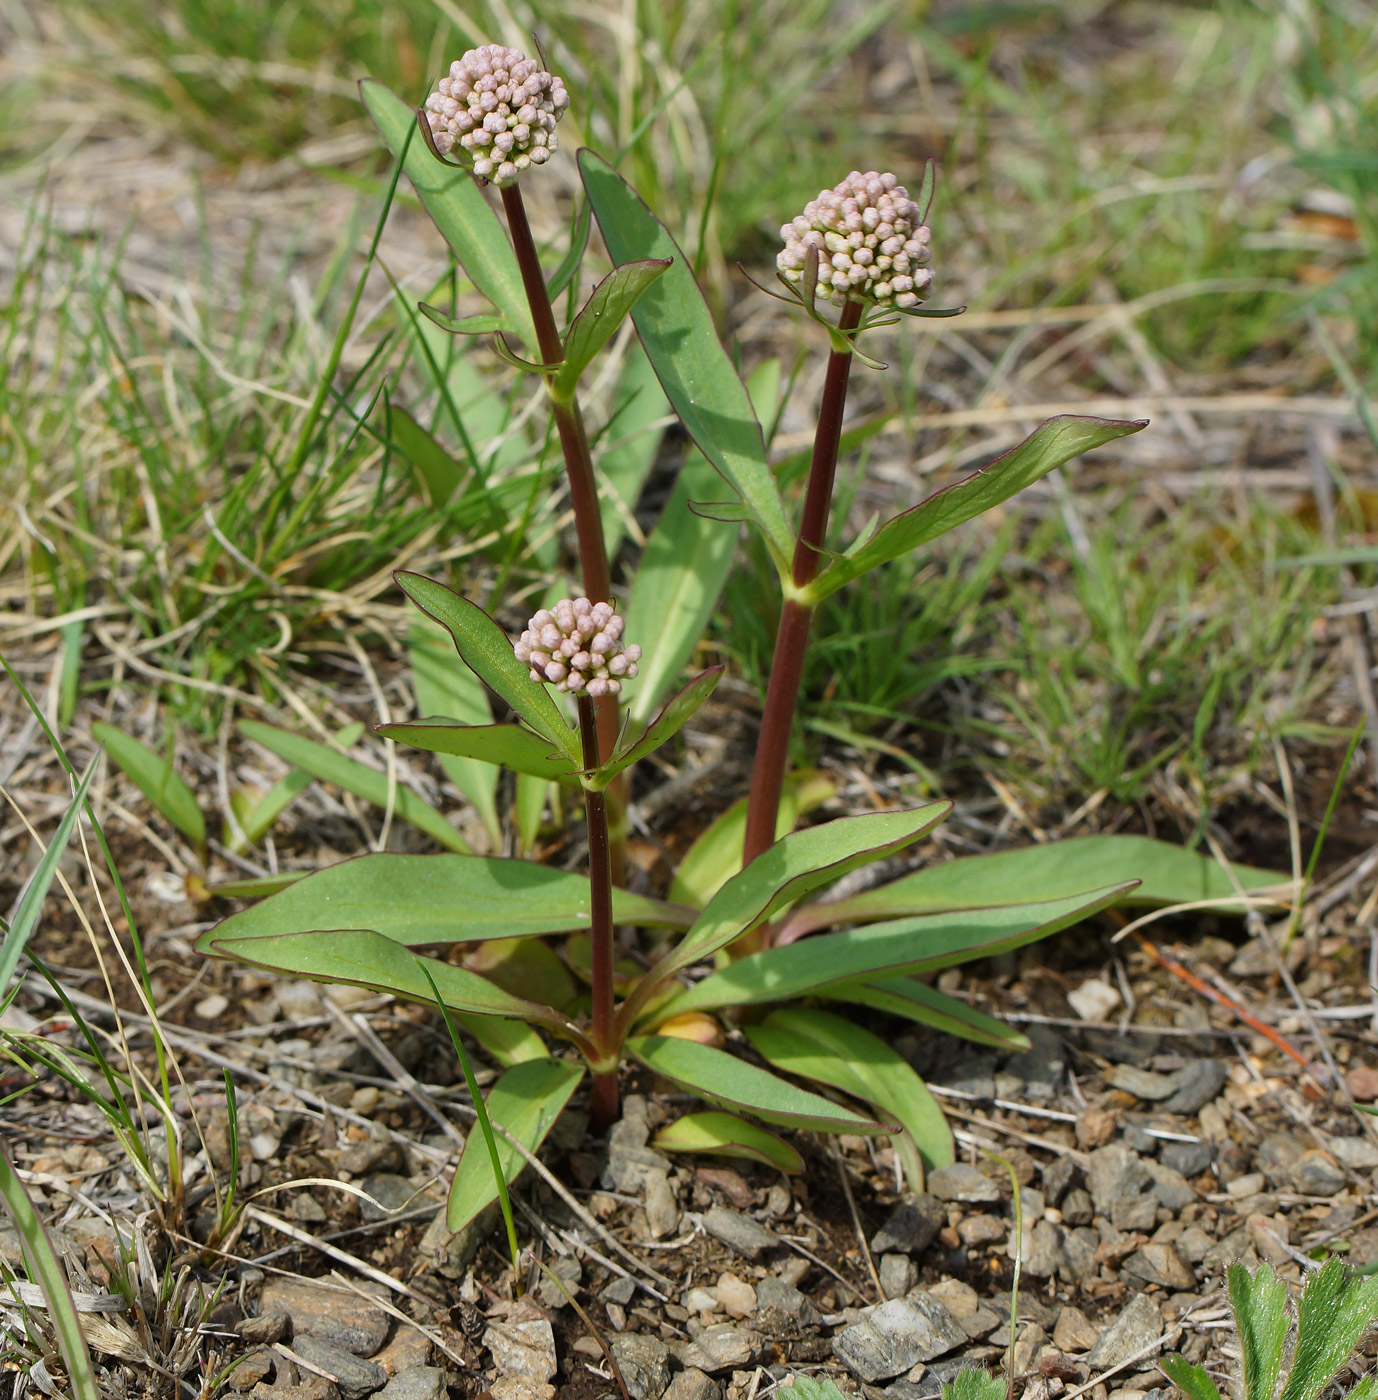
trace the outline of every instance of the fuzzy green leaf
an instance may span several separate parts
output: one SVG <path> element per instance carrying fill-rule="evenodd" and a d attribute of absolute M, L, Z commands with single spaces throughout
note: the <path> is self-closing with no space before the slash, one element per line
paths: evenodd
<path fill-rule="evenodd" d="M 1027 1050 L 1030 1043 L 1027 1036 L 961 1001 L 911 978 L 895 978 L 879 981 L 850 983 L 829 987 L 828 998 L 865 1006 L 877 1012 L 898 1016 L 969 1041 L 1015 1052 Z"/>
<path fill-rule="evenodd" d="M 909 1171 L 912 1190 L 923 1190 L 923 1177 L 906 1148 L 916 1149 L 925 1167 L 931 1169 L 953 1162 L 953 1138 L 941 1109 L 913 1068 L 892 1048 L 866 1029 L 828 1012 L 788 1007 L 772 1014 L 763 1024 L 744 1028 L 753 1046 L 775 1067 L 787 1073 L 822 1082 L 860 1099 L 898 1122 L 903 1131 L 892 1138 Z"/>
<path fill-rule="evenodd" d="M 951 811 L 951 803 L 939 799 L 910 810 L 845 817 L 784 836 L 719 889 L 679 945 L 655 969 L 664 978 L 717 951 L 797 897 L 841 877 L 850 870 L 893 854 L 931 831 Z"/>
<path fill-rule="evenodd" d="M 492 1087 L 484 1100 L 492 1123 L 532 1152 L 539 1148 L 583 1077 L 583 1067 L 562 1060 L 546 1059 L 525 1062 L 506 1071 Z M 491 1162 L 481 1135 L 472 1131 L 451 1185 L 446 1211 L 449 1230 L 458 1232 L 499 1196 Z M 525 1158 L 501 1132 L 495 1136 L 499 1161 L 505 1180 L 513 1182 L 526 1164 Z"/>
<path fill-rule="evenodd" d="M 1002 502 L 1076 456 L 1118 438 L 1140 431 L 1147 423 L 1063 415 L 1046 421 L 1020 444 L 976 472 L 940 490 L 881 527 L 865 547 L 836 561 L 818 578 L 810 590 L 815 600 L 821 601 L 849 581 L 890 560 L 906 554 Z"/>
<path fill-rule="evenodd" d="M 708 1111 L 685 1115 L 659 1130 L 652 1141 L 652 1146 L 662 1151 L 712 1154 L 761 1162 L 789 1174 L 799 1174 L 805 1169 L 803 1159 L 793 1146 L 768 1130 L 726 1112 Z"/>
<path fill-rule="evenodd" d="M 749 506 L 779 559 L 791 555 L 794 541 L 781 495 L 767 462 L 762 433 L 746 391 L 717 336 L 712 317 L 688 263 L 672 236 L 619 174 L 587 148 L 577 155 L 581 174 L 608 251 L 616 264 L 642 259 L 673 260 L 673 265 L 642 296 L 631 312 L 643 345 L 671 404 L 697 446 Z"/>
<path fill-rule="evenodd" d="M 1378 1276 L 1358 1277 L 1339 1258 L 1334 1258 L 1307 1279 L 1299 1305 L 1297 1335 L 1292 1362 L 1281 1400 L 1315 1400 L 1348 1358 L 1378 1313 Z"/>
<path fill-rule="evenodd" d="M 1207 899 L 1228 899 L 1236 890 L 1227 874 L 1211 856 L 1145 836 L 1093 835 L 935 864 L 851 898 L 801 907 L 790 916 L 791 934 L 841 924 L 935 912 L 1022 903 L 1068 896 L 1100 884 L 1138 880 L 1121 901 L 1124 906 L 1161 906 Z M 1236 864 L 1231 868 L 1242 889 L 1250 893 L 1288 882 L 1286 875 Z"/>
<path fill-rule="evenodd" d="M 617 775 L 667 742 L 687 723 L 708 698 L 721 678 L 725 668 L 718 666 L 703 672 L 669 699 L 661 710 L 633 740 L 630 735 L 618 746 L 610 760 L 599 768 L 596 778 L 596 786 L 603 789 Z"/>
<path fill-rule="evenodd" d="M 1191 1363 L 1182 1355 L 1172 1354 L 1162 1358 L 1159 1363 L 1160 1368 L 1172 1383 L 1178 1387 L 1189 1400 L 1221 1400 L 1218 1389 L 1210 1376 L 1203 1367 Z M 1258 1393 L 1246 1390 L 1246 1397 L 1250 1400 Z M 1267 1400 L 1271 1400 L 1272 1392 L 1265 1392 Z"/>
<path fill-rule="evenodd" d="M 591 893 L 588 877 L 522 860 L 468 855 L 373 853 L 356 857 L 312 873 L 250 907 L 229 916 L 198 939 L 201 952 L 220 938 L 249 939 L 341 928 L 374 930 L 397 944 L 409 947 L 581 930 L 591 926 Z M 618 924 L 685 926 L 693 913 L 618 888 L 613 891 L 613 918 Z"/>
<path fill-rule="evenodd" d="M 974 1368 L 961 1371 L 952 1381 L 941 1383 L 941 1400 L 1007 1400 L 1007 1383 L 999 1377 L 982 1369 Z"/>
<path fill-rule="evenodd" d="M 1228 1288 L 1239 1334 L 1246 1397 L 1260 1397 L 1271 1400 L 1275 1392 L 1283 1350 L 1289 1329 L 1286 1285 L 1277 1278 L 1270 1266 L 1262 1265 L 1252 1276 L 1241 1263 L 1233 1263 L 1227 1273 Z"/>
<path fill-rule="evenodd" d="M 258 721 L 244 720 L 239 723 L 240 732 L 317 779 L 330 782 L 378 806 L 386 806 L 389 795 L 386 774 L 312 740 Z M 392 799 L 396 813 L 452 851 L 467 853 L 470 847 L 443 816 L 402 782 L 394 784 Z"/>
<path fill-rule="evenodd" d="M 472 670 L 458 660 L 450 635 L 423 614 L 408 619 L 407 641 L 412 670 L 412 685 L 420 715 L 444 715 L 462 724 L 488 725 L 492 718 L 484 686 Z M 473 805 L 487 829 L 494 848 L 501 849 L 502 828 L 497 809 L 496 792 L 500 770 L 491 763 L 451 754 L 441 754 L 439 761 L 444 773 Z"/>
<path fill-rule="evenodd" d="M 173 827 L 184 835 L 199 849 L 205 847 L 206 833 L 204 817 L 190 788 L 175 770 L 171 761 L 109 723 L 97 720 L 91 727 L 93 736 L 104 746 L 107 753 Z"/>
<path fill-rule="evenodd" d="M 545 685 L 531 681 L 529 667 L 516 659 L 511 639 L 485 611 L 439 582 L 414 573 L 400 572 L 395 575 L 396 582 L 418 607 L 449 631 L 463 661 L 533 729 L 556 745 L 572 762 L 582 766 L 582 755 L 577 737 L 555 703 Z"/>
<path fill-rule="evenodd" d="M 863 980 L 932 971 L 1016 948 L 1050 935 L 1114 903 L 1128 886 L 1115 885 L 1057 900 L 916 917 L 821 935 L 745 957 L 715 972 L 658 1011 L 664 1017 L 689 1011 L 788 999 L 807 994 L 826 994 L 831 987 Z"/>
<path fill-rule="evenodd" d="M 747 798 L 742 798 L 717 817 L 696 839 L 680 863 L 670 893 L 671 902 L 702 908 L 724 884 L 741 870 L 747 803 Z M 776 823 L 777 840 L 792 831 L 800 817 L 818 808 L 835 794 L 836 785 L 831 776 L 818 770 L 800 770 L 785 776 Z"/>
<path fill-rule="evenodd" d="M 471 175 L 443 164 L 432 155 L 418 131 L 416 111 L 376 80 L 365 80 L 359 85 L 363 103 L 394 156 L 405 152 L 403 168 L 432 220 L 477 288 L 502 313 L 508 329 L 534 353 L 538 345 L 514 250 L 497 216 Z"/>
<path fill-rule="evenodd" d="M 426 751 L 481 760 L 485 763 L 575 786 L 579 783 L 578 772 L 564 755 L 552 752 L 549 741 L 516 724 L 470 725 L 446 718 L 430 717 L 421 719 L 377 726 L 375 733 Z"/>
<path fill-rule="evenodd" d="M 565 360 L 551 380 L 551 395 L 558 401 L 568 401 L 573 398 L 580 378 L 597 353 L 617 331 L 635 304 L 651 285 L 669 269 L 670 263 L 664 260 L 646 259 L 621 264 L 599 282 L 574 320 L 565 341 Z"/>
<path fill-rule="evenodd" d="M 870 1120 L 819 1095 L 803 1090 L 771 1073 L 723 1051 L 683 1038 L 654 1035 L 629 1039 L 625 1050 L 653 1071 L 711 1101 L 769 1121 L 789 1126 L 844 1133 L 879 1134 L 889 1130 L 885 1125 Z"/>

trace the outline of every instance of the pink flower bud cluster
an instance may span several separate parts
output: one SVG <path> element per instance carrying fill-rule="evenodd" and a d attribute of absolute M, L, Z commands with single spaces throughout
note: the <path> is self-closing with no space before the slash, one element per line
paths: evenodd
<path fill-rule="evenodd" d="M 559 690 L 599 697 L 619 693 L 623 679 L 635 678 L 642 649 L 637 645 L 625 646 L 621 640 L 625 623 L 608 602 L 591 603 L 584 597 L 559 600 L 552 609 L 541 609 L 534 615 L 513 648 L 517 659 L 530 665 L 532 680 L 555 683 Z"/>
<path fill-rule="evenodd" d="M 841 307 L 849 299 L 868 300 L 910 309 L 924 300 L 932 283 L 930 229 L 922 223 L 922 211 L 892 173 L 852 172 L 838 185 L 807 204 L 802 214 L 780 230 L 786 247 L 777 255 L 777 268 L 788 282 L 799 285 L 810 247 L 819 249 L 819 285 L 835 306 Z"/>
<path fill-rule="evenodd" d="M 554 126 L 570 104 L 562 79 L 542 70 L 516 49 L 487 44 L 464 54 L 451 65 L 449 78 L 442 78 L 425 105 L 437 148 L 446 155 L 458 144 L 471 158 L 474 173 L 501 186 L 510 185 L 527 166 L 544 164 L 557 146 Z"/>

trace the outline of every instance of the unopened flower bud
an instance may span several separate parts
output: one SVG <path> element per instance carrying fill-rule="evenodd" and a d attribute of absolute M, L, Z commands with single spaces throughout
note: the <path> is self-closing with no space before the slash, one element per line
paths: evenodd
<path fill-rule="evenodd" d="M 625 646 L 621 639 L 626 624 L 608 602 L 593 603 L 583 597 L 559 600 L 552 609 L 542 609 L 535 613 L 513 647 L 516 658 L 529 666 L 532 681 L 552 683 L 567 693 L 585 693 L 595 698 L 619 693 L 623 679 L 635 678 L 642 650 L 638 645 Z"/>
<path fill-rule="evenodd" d="M 922 211 L 892 173 L 852 172 L 834 189 L 825 190 L 780 232 L 785 246 L 777 257 L 777 267 L 786 281 L 799 286 L 810 248 L 819 251 L 818 284 L 839 308 L 849 299 L 866 300 L 908 309 L 923 302 L 932 283 L 930 231 L 922 222 Z M 903 276 L 886 276 L 893 270 Z"/>
<path fill-rule="evenodd" d="M 542 165 L 557 146 L 555 126 L 568 107 L 569 98 L 561 78 L 544 71 L 516 49 L 487 44 L 466 53 L 452 64 L 449 73 L 426 100 L 425 109 L 438 151 L 449 155 L 457 146 L 468 155 L 474 173 L 501 186 L 510 185 L 530 165 Z"/>

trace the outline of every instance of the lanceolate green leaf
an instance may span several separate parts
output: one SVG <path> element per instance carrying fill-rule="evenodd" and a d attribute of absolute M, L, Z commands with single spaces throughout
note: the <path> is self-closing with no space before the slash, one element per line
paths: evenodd
<path fill-rule="evenodd" d="M 170 759 L 154 752 L 143 744 L 114 726 L 97 720 L 91 726 L 93 735 L 104 747 L 111 758 L 170 823 L 199 848 L 205 846 L 206 836 L 204 817 L 190 788 L 176 772 Z"/>
<path fill-rule="evenodd" d="M 321 780 L 330 782 L 378 806 L 385 806 L 389 799 L 389 786 L 386 774 L 306 738 L 257 721 L 245 720 L 239 722 L 240 731 L 298 768 Z M 394 784 L 391 796 L 396 813 L 452 851 L 468 853 L 468 845 L 444 817 L 403 783 Z"/>
<path fill-rule="evenodd" d="M 698 447 L 752 509 L 756 519 L 780 560 L 789 558 L 794 539 L 780 494 L 768 465 L 761 430 L 744 387 L 718 339 L 710 313 L 681 249 L 653 213 L 608 163 L 586 148 L 577 156 L 583 180 L 610 255 L 615 263 L 652 258 L 673 260 L 673 264 L 639 300 L 632 313 L 640 338 L 669 400 Z"/>
<path fill-rule="evenodd" d="M 627 347 L 627 358 L 614 394 L 610 420 L 597 451 L 596 468 L 599 481 L 602 524 L 609 557 L 615 557 L 663 439 L 669 408 L 654 371 L 637 341 L 633 339 Z M 644 552 L 636 573 L 639 580 L 645 559 Z"/>
<path fill-rule="evenodd" d="M 1117 438 L 1140 431 L 1147 422 L 1112 420 L 1064 415 L 1046 421 L 1022 443 L 978 471 L 946 487 L 881 527 L 865 547 L 836 561 L 819 576 L 810 592 L 818 602 L 846 583 L 882 563 L 909 552 L 1004 501 L 1078 455 Z"/>
<path fill-rule="evenodd" d="M 734 1115 L 719 1110 L 687 1114 L 659 1130 L 652 1141 L 652 1146 L 662 1151 L 701 1153 L 740 1158 L 761 1162 L 792 1175 L 804 1171 L 804 1160 L 792 1145 L 769 1131 Z"/>
<path fill-rule="evenodd" d="M 679 945 L 656 968 L 663 978 L 719 950 L 793 899 L 838 878 L 851 869 L 895 853 L 933 829 L 952 810 L 950 801 L 931 801 L 913 810 L 845 817 L 784 836 L 717 892 Z"/>
<path fill-rule="evenodd" d="M 376 732 L 385 737 L 426 751 L 481 760 L 487 765 L 497 765 L 510 770 L 578 786 L 578 772 L 564 754 L 553 751 L 548 740 L 516 724 L 471 725 L 446 718 L 424 718 L 378 726 Z"/>
<path fill-rule="evenodd" d="M 1229 876 L 1212 857 L 1145 836 L 1093 835 L 935 864 L 849 899 L 805 906 L 792 913 L 788 927 L 791 935 L 833 925 L 923 913 L 1021 903 L 1071 895 L 1091 887 L 1119 881 L 1138 881 L 1121 900 L 1122 905 L 1158 906 L 1208 899 L 1228 899 L 1236 890 Z M 1286 875 L 1236 864 L 1232 873 L 1246 893 L 1287 883 Z"/>
<path fill-rule="evenodd" d="M 504 1072 L 486 1096 L 485 1104 L 495 1129 L 499 1161 L 505 1180 L 512 1182 L 527 1163 L 524 1157 L 508 1138 L 514 1138 L 532 1153 L 539 1148 L 584 1075 L 581 1067 L 561 1060 L 547 1059 L 524 1062 Z M 499 1195 L 491 1161 L 481 1135 L 472 1131 L 451 1185 L 447 1210 L 447 1223 L 451 1231 L 460 1231 Z"/>
<path fill-rule="evenodd" d="M 1184 1357 L 1178 1354 L 1171 1354 L 1160 1359 L 1159 1365 L 1168 1378 L 1191 1400 L 1221 1400 L 1218 1389 L 1210 1376 L 1203 1367 L 1191 1363 Z M 996 1400 L 1004 1400 L 1004 1387 L 1002 1383 Z M 1251 1400 L 1255 1393 L 1246 1390 L 1245 1394 Z M 1271 1400 L 1270 1392 L 1267 1400 Z"/>
<path fill-rule="evenodd" d="M 638 299 L 670 266 L 669 261 L 647 259 L 625 263 L 617 267 L 597 284 L 586 303 L 574 319 L 565 342 L 565 361 L 551 380 L 551 394 L 558 401 L 568 401 L 574 396 L 580 377 L 598 352 L 617 331 Z"/>
<path fill-rule="evenodd" d="M 43 905 L 84 804 L 91 780 L 97 765 L 93 762 L 79 783 L 72 799 L 37 868 L 28 883 L 0 944 L 0 1004 L 3 1000 L 23 949 L 37 924 Z"/>
<path fill-rule="evenodd" d="M 625 1046 L 628 1053 L 659 1074 L 713 1102 L 741 1110 L 768 1121 L 790 1126 L 845 1133 L 876 1134 L 887 1131 L 885 1125 L 872 1121 L 817 1094 L 799 1088 L 773 1074 L 721 1050 L 684 1039 L 654 1035 L 630 1039 Z"/>
<path fill-rule="evenodd" d="M 218 939 L 248 939 L 335 929 L 369 929 L 408 947 L 587 929 L 591 923 L 591 890 L 586 876 L 516 859 L 445 854 L 425 855 L 374 853 L 350 859 L 311 874 L 254 905 L 228 917 L 197 941 L 202 952 Z M 612 915 L 616 923 L 686 925 L 693 913 L 615 888 Z"/>
<path fill-rule="evenodd" d="M 424 963 L 446 1004 L 456 1010 L 479 1015 L 517 1018 L 563 1030 L 564 1022 L 547 1008 L 508 994 L 478 975 L 435 959 L 419 958 L 404 946 L 372 930 L 347 928 L 267 937 L 216 936 L 227 926 L 223 923 L 200 941 L 201 950 L 271 971 L 323 981 L 349 984 L 394 993 L 414 1001 L 433 1002 L 433 994 L 420 965 Z"/>
<path fill-rule="evenodd" d="M 912 1067 L 893 1049 L 876 1036 L 849 1021 L 824 1011 L 789 1008 L 774 1012 L 762 1025 L 745 1027 L 752 1044 L 771 1064 L 787 1073 L 815 1079 L 858 1098 L 897 1121 L 903 1130 L 894 1143 L 903 1158 L 910 1155 L 903 1149 L 911 1143 L 929 1170 L 953 1161 L 953 1140 L 942 1111 Z M 911 1169 L 911 1187 L 917 1191 L 923 1188 L 922 1173 Z"/>
<path fill-rule="evenodd" d="M 642 555 L 628 600 L 626 635 L 642 644 L 643 655 L 629 708 L 632 721 L 644 724 L 686 666 L 718 603 L 735 556 L 739 531 L 695 515 L 688 507 L 691 499 L 709 489 L 720 489 L 719 478 L 710 464 L 696 451 L 691 451 Z"/>
<path fill-rule="evenodd" d="M 827 991 L 828 998 L 865 1006 L 876 1012 L 902 1017 L 972 1042 L 1015 1052 L 1028 1049 L 1030 1043 L 1027 1036 L 968 1005 L 912 978 L 894 978 L 875 982 L 859 982 L 831 986 Z"/>
<path fill-rule="evenodd" d="M 665 743 L 675 735 L 709 697 L 724 672 L 720 665 L 702 673 L 673 696 L 645 729 L 632 741 L 619 746 L 610 760 L 598 770 L 597 786 L 604 787 L 618 774 Z"/>
<path fill-rule="evenodd" d="M 453 1019 L 463 1026 L 498 1063 L 506 1067 L 531 1060 L 549 1058 L 549 1052 L 543 1040 L 535 1030 L 520 1021 L 487 1016 L 455 1013 Z"/>
<path fill-rule="evenodd" d="M 741 870 L 747 799 L 743 798 L 727 809 L 695 840 L 681 862 L 670 891 L 671 902 L 702 908 L 725 882 Z M 785 776 L 776 825 L 776 837 L 781 837 L 793 830 L 799 818 L 816 809 L 835 794 L 836 785 L 831 776 L 819 770 L 800 770 Z"/>
<path fill-rule="evenodd" d="M 708 976 L 659 1011 L 661 1015 L 679 1015 L 685 1011 L 790 999 L 799 995 L 825 993 L 830 987 L 865 980 L 934 970 L 1012 949 L 1052 934 L 1114 903 L 1127 886 L 1115 885 L 1069 898 L 1022 905 L 922 916 L 866 926 L 818 936 L 748 956 Z"/>
<path fill-rule="evenodd" d="M 405 409 L 388 405 L 386 429 L 391 444 L 411 463 L 431 505 L 440 508 L 449 503 L 466 475 L 466 469 L 425 429 Z"/>
<path fill-rule="evenodd" d="M 558 746 L 574 763 L 583 765 L 579 741 L 544 685 L 531 681 L 530 668 L 516 659 L 511 639 L 481 608 L 436 581 L 414 573 L 401 572 L 395 575 L 397 583 L 419 608 L 450 631 L 462 660 L 532 728 Z"/>
<path fill-rule="evenodd" d="M 378 81 L 366 80 L 359 84 L 363 103 L 395 157 L 405 151 L 404 170 L 433 221 L 474 284 L 502 314 L 509 330 L 534 354 L 537 343 L 515 256 L 503 226 L 471 175 L 436 161 L 416 129 L 416 112 Z"/>
<path fill-rule="evenodd" d="M 488 725 L 492 718 L 485 689 L 473 671 L 459 661 L 450 635 L 424 615 L 414 615 L 408 620 L 407 638 L 412 670 L 412 683 L 420 715 L 444 715 L 463 724 Z M 488 831 L 494 848 L 501 848 L 502 830 L 495 800 L 499 771 L 492 763 L 443 753 L 439 760 L 444 773 L 472 803 Z"/>
<path fill-rule="evenodd" d="M 1265 1263 L 1252 1275 L 1241 1263 L 1233 1263 L 1227 1273 L 1227 1283 L 1240 1341 L 1245 1396 L 1272 1399 L 1275 1393 L 1282 1355 L 1289 1328 L 1286 1286 Z"/>

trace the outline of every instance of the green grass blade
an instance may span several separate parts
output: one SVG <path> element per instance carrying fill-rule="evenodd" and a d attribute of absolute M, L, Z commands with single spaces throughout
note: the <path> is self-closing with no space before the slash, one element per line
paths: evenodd
<path fill-rule="evenodd" d="M 507 1137 L 514 1139 L 530 1152 L 537 1151 L 585 1074 L 583 1066 L 553 1058 L 522 1063 L 506 1071 L 489 1090 L 486 1105 L 490 1120 L 506 1134 L 497 1149 L 499 1177 L 513 1182 L 526 1164 L 525 1158 Z M 499 1195 L 491 1162 L 466 1147 L 452 1182 L 448 1200 L 447 1223 L 452 1232 L 462 1229 Z"/>
<path fill-rule="evenodd" d="M 723 1111 L 707 1111 L 686 1115 L 660 1129 L 652 1141 L 652 1146 L 661 1151 L 712 1154 L 760 1162 L 789 1174 L 800 1174 L 804 1169 L 804 1160 L 791 1144 L 760 1126 Z"/>
<path fill-rule="evenodd" d="M 504 316 L 509 330 L 534 354 L 537 342 L 515 255 L 500 221 L 471 176 L 435 160 L 424 141 L 415 136 L 417 119 L 415 111 L 378 81 L 365 80 L 359 85 L 363 103 L 394 156 L 405 154 L 403 168 L 426 209 L 470 279 Z"/>
<path fill-rule="evenodd" d="M 14 1221 L 28 1267 L 43 1293 L 57 1334 L 76 1400 L 101 1400 L 100 1390 L 96 1382 L 89 1352 L 64 1271 L 51 1241 L 7 1155 L 0 1146 L 0 1196 Z"/>
<path fill-rule="evenodd" d="M 93 735 L 104 747 L 110 757 L 168 821 L 200 850 L 204 848 L 206 840 L 205 821 L 192 790 L 176 771 L 170 758 L 165 758 L 111 724 L 96 720 L 91 727 Z"/>
<path fill-rule="evenodd" d="M 882 526 L 865 547 L 834 562 L 817 580 L 810 591 L 819 602 L 846 583 L 881 564 L 913 550 L 997 505 L 1078 455 L 1117 438 L 1140 431 L 1147 422 L 1110 420 L 1064 415 L 1046 421 L 1029 438 L 982 469 L 942 489 Z"/>
<path fill-rule="evenodd" d="M 871 1105 L 873 1110 L 898 1122 L 904 1133 L 893 1138 L 897 1152 L 901 1150 L 905 1133 L 928 1170 L 954 1161 L 953 1138 L 941 1109 L 912 1067 L 881 1038 L 845 1019 L 824 1011 L 789 1008 L 774 1012 L 762 1025 L 745 1027 L 748 1039 L 767 1061 L 784 1072 L 825 1083 Z M 916 1192 L 923 1188 L 922 1176 L 909 1184 Z"/>
<path fill-rule="evenodd" d="M 822 1131 L 872 1135 L 884 1133 L 891 1129 L 788 1082 L 771 1073 L 723 1051 L 685 1039 L 654 1035 L 629 1039 L 625 1050 L 653 1071 L 707 1099 L 773 1123 Z"/>
<path fill-rule="evenodd" d="M 320 780 L 330 782 L 377 806 L 385 807 L 389 799 L 388 775 L 312 740 L 258 721 L 244 720 L 238 724 L 241 732 L 293 765 Z M 452 851 L 467 855 L 469 848 L 457 831 L 443 816 L 403 783 L 399 782 L 393 786 L 392 801 L 396 813 Z"/>
<path fill-rule="evenodd" d="M 673 260 L 673 264 L 638 301 L 632 315 L 645 350 L 674 409 L 700 450 L 750 507 L 778 559 L 788 559 L 795 543 L 780 493 L 767 462 L 762 434 L 748 395 L 717 336 L 710 312 L 688 263 L 672 236 L 621 176 L 592 151 L 585 149 L 578 156 L 581 175 L 606 245 L 615 264 L 649 258 Z"/>
<path fill-rule="evenodd" d="M 45 900 L 86 799 L 86 794 L 96 768 L 94 761 L 82 777 L 71 801 L 38 866 L 26 887 L 0 947 L 0 998 L 4 997 L 23 950 L 37 923 Z"/>

